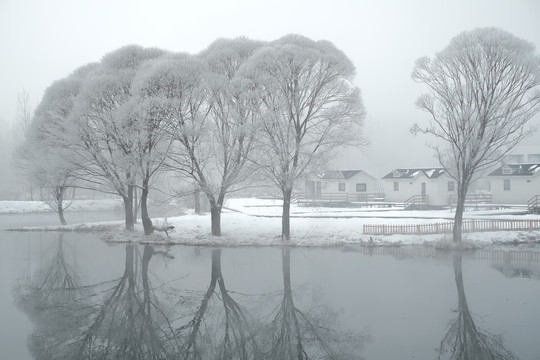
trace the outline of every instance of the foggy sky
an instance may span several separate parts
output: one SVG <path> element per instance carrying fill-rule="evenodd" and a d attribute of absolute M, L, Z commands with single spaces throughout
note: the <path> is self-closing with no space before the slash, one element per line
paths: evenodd
<path fill-rule="evenodd" d="M 151 1 L 109 0 L 78 1 L 68 0 L 0 0 L 0 114 L 0 124 L 14 120 L 18 92 L 25 88 L 29 93 L 34 107 L 38 104 L 45 89 L 54 81 L 66 76 L 81 65 L 99 60 L 106 53 L 128 44 L 194 53 L 201 51 L 218 38 L 244 36 L 254 39 L 270 41 L 289 33 L 298 33 L 316 40 L 325 39 L 332 42 L 349 56 L 357 68 L 356 84 L 360 87 L 367 114 L 364 129 L 370 144 L 365 152 L 352 151 L 336 160 L 331 166 L 346 169 L 363 169 L 379 177 L 397 167 L 437 166 L 432 151 L 426 147 L 429 137 L 413 137 L 408 130 L 414 123 L 427 119 L 427 115 L 416 108 L 415 101 L 426 88 L 413 82 L 410 76 L 415 59 L 432 55 L 446 47 L 451 39 L 462 31 L 488 26 L 496 26 L 533 43 L 540 53 L 540 0 L 460 0 L 448 1 L 426 0 L 391 1 L 335 0 L 269 0 L 195 1 L 155 0 Z M 539 146 L 540 132 L 526 142 L 529 147 Z"/>

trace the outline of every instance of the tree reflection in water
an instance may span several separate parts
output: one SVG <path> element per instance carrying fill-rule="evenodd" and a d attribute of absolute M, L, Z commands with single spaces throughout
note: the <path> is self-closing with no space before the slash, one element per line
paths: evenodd
<path fill-rule="evenodd" d="M 289 248 L 282 249 L 283 293 L 276 297 L 271 294 L 249 295 L 232 292 L 227 289 L 221 266 L 221 249 L 213 249 L 209 286 L 202 292 L 174 289 L 169 283 L 154 288 L 149 277 L 149 261 L 155 256 L 169 254 L 157 251 L 151 246 L 126 245 L 124 271 L 119 278 L 97 284 L 83 285 L 76 273 L 77 268 L 67 262 L 64 241 L 61 233 L 54 257 L 26 284 L 22 284 L 15 289 L 18 304 L 30 316 L 36 327 L 29 340 L 29 347 L 35 359 L 45 360 L 66 359 L 161 359 L 278 360 L 297 359 L 359 359 L 366 337 L 339 330 L 336 313 L 321 305 L 319 296 L 314 295 L 308 310 L 300 310 L 294 300 L 291 282 L 291 257 Z M 179 299 L 177 304 L 164 299 L 172 297 Z"/>
<path fill-rule="evenodd" d="M 209 285 L 201 300 L 200 304 L 195 310 L 190 321 L 178 327 L 175 333 L 181 343 L 179 351 L 179 359 L 261 359 L 261 351 L 257 343 L 256 334 L 257 325 L 252 317 L 248 313 L 230 294 L 226 287 L 221 268 L 221 249 L 213 249 L 212 253 L 211 276 Z"/>
<path fill-rule="evenodd" d="M 64 354 L 59 354 L 68 344 L 72 329 L 77 327 L 80 320 L 84 315 L 84 308 L 81 304 L 83 299 L 86 295 L 75 266 L 66 260 L 66 246 L 63 233 L 59 233 L 54 252 L 50 259 L 44 260 L 44 265 L 37 271 L 35 276 L 31 278 L 25 283 L 19 283 L 14 290 L 16 302 L 21 309 L 25 311 L 36 327 L 29 340 L 29 349 L 35 359 L 63 359 Z M 68 314 L 65 309 L 78 309 Z"/>
<path fill-rule="evenodd" d="M 291 283 L 291 267 L 290 248 L 284 247 L 282 251 L 282 267 L 284 291 L 282 301 L 269 325 L 271 344 L 266 358 L 274 360 L 281 359 L 285 360 L 290 359 L 304 360 L 311 359 L 363 359 L 360 353 L 368 336 L 337 330 L 337 315 L 326 308 L 322 309 L 317 303 L 320 299 L 313 298 L 314 303 L 310 310 L 306 312 L 301 310 L 295 305 Z"/>
<path fill-rule="evenodd" d="M 517 358 L 510 350 L 506 348 L 502 340 L 501 336 L 491 334 L 479 327 L 469 309 L 464 289 L 462 269 L 462 257 L 460 253 L 459 255 L 454 255 L 453 264 L 458 297 L 457 318 L 449 324 L 447 332 L 441 342 L 439 350 L 439 359 L 474 360 L 508 360 Z"/>
<path fill-rule="evenodd" d="M 78 282 L 67 280 L 76 278 L 68 271 L 72 268 L 67 266 L 60 239 L 57 253 L 49 267 L 43 270 L 46 276 L 37 276 L 39 284 L 20 288 L 19 292 L 27 295 L 18 297 L 20 306 L 29 313 L 38 313 L 31 317 L 36 325 L 29 341 L 29 349 L 36 359 L 168 359 L 174 354 L 174 338 L 168 320 L 153 291 L 148 275 L 148 265 L 155 252 L 151 246 L 146 245 L 141 256 L 136 245 L 127 245 L 124 273 L 120 278 L 95 285 L 83 286 Z M 45 305 L 40 299 L 48 299 Z"/>
<path fill-rule="evenodd" d="M 88 324 L 76 339 L 76 359 L 169 359 L 175 348 L 173 332 L 166 313 L 155 295 L 148 276 L 148 265 L 152 256 L 156 253 L 150 245 L 145 245 L 141 258 L 137 245 L 126 245 L 126 252 L 125 271 L 121 278 L 117 280 L 113 287 L 105 290 L 106 295 L 102 301 L 93 305 Z M 139 270 L 139 260 L 141 265 Z"/>

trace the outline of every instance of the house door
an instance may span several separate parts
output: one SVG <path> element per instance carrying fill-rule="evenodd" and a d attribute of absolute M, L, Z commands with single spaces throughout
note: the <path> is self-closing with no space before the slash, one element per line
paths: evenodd
<path fill-rule="evenodd" d="M 421 184 L 421 190 L 422 200 L 425 201 L 426 195 L 426 184 L 427 183 L 423 182 Z"/>

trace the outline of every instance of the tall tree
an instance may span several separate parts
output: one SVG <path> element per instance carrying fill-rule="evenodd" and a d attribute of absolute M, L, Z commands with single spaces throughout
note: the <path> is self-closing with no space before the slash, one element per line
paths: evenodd
<path fill-rule="evenodd" d="M 79 163 L 68 147 L 73 138 L 67 132 L 69 118 L 82 81 L 81 77 L 73 75 L 67 78 L 56 81 L 46 89 L 44 96 L 36 109 L 34 118 L 28 130 L 24 147 L 28 158 L 29 172 L 36 183 L 47 192 L 47 202 L 53 211 L 57 212 L 62 225 L 67 225 L 64 216 L 64 210 L 69 206 L 71 202 L 63 202 L 67 191 L 75 186 L 76 182 Z"/>
<path fill-rule="evenodd" d="M 126 106 L 132 98 L 131 88 L 132 82 L 139 68 L 145 61 L 154 59 L 164 54 L 162 50 L 131 45 L 123 47 L 105 55 L 101 61 L 100 66 L 90 73 L 85 81 L 77 100 L 72 116 L 74 131 L 78 140 L 72 143 L 72 149 L 84 160 L 87 176 L 108 186 L 121 196 L 124 202 L 126 230 L 134 228 L 133 207 L 134 188 L 139 180 L 139 174 L 133 160 L 137 145 L 137 139 L 132 136 L 137 132 L 129 130 L 132 125 L 131 116 L 126 116 Z"/>
<path fill-rule="evenodd" d="M 14 137 L 19 140 L 19 144 L 16 149 L 15 154 L 15 165 L 22 173 L 22 175 L 26 177 L 28 182 L 28 189 L 30 193 L 30 199 L 34 201 L 34 187 L 35 185 L 32 176 L 30 172 L 31 168 L 30 163 L 32 157 L 24 143 L 31 125 L 33 117 L 29 93 L 24 89 L 18 93 L 15 120 Z"/>
<path fill-rule="evenodd" d="M 155 78 L 152 77 L 152 68 L 158 60 L 148 62 L 140 68 L 132 83 L 132 99 L 124 107 L 123 121 L 133 143 L 134 148 L 130 155 L 141 182 L 141 199 L 140 203 L 141 209 L 141 215 L 144 231 L 146 235 L 153 233 L 153 225 L 148 213 L 148 197 L 152 180 L 158 172 L 162 169 L 173 141 L 168 134 L 167 124 L 169 119 L 166 100 L 154 95 Z"/>
<path fill-rule="evenodd" d="M 292 191 L 296 181 L 302 176 L 309 167 L 315 167 L 325 163 L 337 147 L 344 145 L 362 144 L 361 129 L 364 113 L 359 90 L 353 83 L 355 68 L 347 56 L 328 41 L 314 41 L 298 35 L 288 35 L 266 46 L 255 53 L 240 71 L 241 75 L 252 81 L 262 99 L 264 112 L 259 138 L 261 151 L 257 155 L 257 162 L 262 170 L 280 189 L 283 197 L 282 236 L 283 240 L 290 240 L 290 210 Z"/>
<path fill-rule="evenodd" d="M 212 235 L 221 235 L 221 212 L 225 197 L 232 187 L 246 180 L 252 172 L 251 163 L 247 161 L 255 143 L 255 136 L 260 114 L 260 99 L 254 96 L 252 84 L 237 76 L 238 70 L 263 43 L 243 38 L 232 39 L 221 39 L 216 41 L 200 55 L 207 63 L 210 74 L 207 85 L 209 107 L 210 133 L 211 141 L 207 142 L 212 159 L 204 168 L 204 173 L 196 173 L 195 180 L 206 195 L 210 203 Z"/>
<path fill-rule="evenodd" d="M 507 32 L 496 28 L 481 28 L 464 32 L 452 39 L 449 45 L 432 59 L 424 57 L 417 60 L 412 75 L 413 80 L 427 85 L 430 93 L 421 96 L 417 102 L 419 108 L 428 112 L 431 118 L 427 127 L 413 126 L 413 132 L 429 134 L 442 141 L 442 145 L 434 145 L 437 158 L 447 172 L 457 183 L 457 202 L 453 232 L 453 240 L 460 243 L 462 239 L 461 231 L 464 207 L 467 192 L 471 183 L 479 172 L 493 165 L 512 149 L 530 132 L 526 127 L 527 122 L 540 110 L 540 59 L 535 53 L 534 45 Z"/>
<path fill-rule="evenodd" d="M 32 121 L 32 108 L 30 100 L 30 94 L 24 89 L 18 93 L 17 99 L 16 116 L 16 125 L 17 137 L 23 139 L 26 135 Z"/>
<path fill-rule="evenodd" d="M 207 94 L 205 87 L 207 68 L 203 62 L 194 56 L 183 54 L 175 54 L 166 56 L 149 64 L 136 83 L 135 88 L 138 95 L 149 107 L 145 113 L 159 122 L 159 131 L 165 131 L 169 140 L 173 142 L 173 146 L 167 148 L 168 166 L 192 178 L 198 178 L 199 174 L 203 174 L 203 168 L 205 161 L 211 157 L 206 150 L 207 135 L 209 131 L 207 121 L 208 111 Z"/>

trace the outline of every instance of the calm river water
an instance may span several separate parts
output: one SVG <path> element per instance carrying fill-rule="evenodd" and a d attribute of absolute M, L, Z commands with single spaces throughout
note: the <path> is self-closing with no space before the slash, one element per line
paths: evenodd
<path fill-rule="evenodd" d="M 96 234 L 0 232 L 0 255 L 0 346 L 2 359 L 302 359 L 363 359 L 468 359 L 497 358 L 540 359 L 540 251 L 478 251 L 474 253 L 452 254 L 424 248 L 318 249 L 171 247 L 104 243 Z"/>

